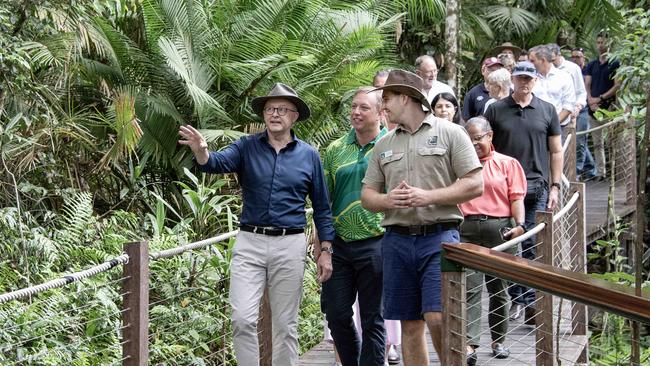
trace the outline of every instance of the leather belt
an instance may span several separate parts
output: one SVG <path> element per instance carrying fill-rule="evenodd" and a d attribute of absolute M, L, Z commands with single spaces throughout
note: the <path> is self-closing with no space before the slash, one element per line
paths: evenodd
<path fill-rule="evenodd" d="M 465 220 L 470 221 L 478 221 L 497 220 L 510 219 L 510 217 L 497 217 L 486 215 L 468 215 L 464 217 Z"/>
<path fill-rule="evenodd" d="M 280 236 L 296 234 L 303 233 L 305 228 L 285 228 L 265 227 L 261 227 L 244 224 L 240 225 L 240 230 L 254 233 L 259 234 L 271 236 Z"/>
<path fill-rule="evenodd" d="M 418 236 L 432 234 L 448 230 L 458 230 L 459 226 L 459 223 L 454 221 L 455 222 L 445 222 L 433 224 L 423 225 L 404 226 L 392 225 L 387 226 L 388 229 L 393 232 L 398 234 L 405 235 Z"/>

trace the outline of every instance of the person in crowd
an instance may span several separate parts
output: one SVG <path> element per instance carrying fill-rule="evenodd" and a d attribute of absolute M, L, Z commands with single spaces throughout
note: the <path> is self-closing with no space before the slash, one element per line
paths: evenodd
<path fill-rule="evenodd" d="M 465 127 L 472 141 L 479 159 L 483 165 L 482 174 L 484 185 L 484 195 L 458 205 L 465 219 L 460 227 L 461 242 L 473 243 L 490 248 L 526 233 L 524 218 L 524 199 L 527 190 L 525 173 L 517 160 L 494 151 L 492 144 L 493 133 L 489 122 L 484 117 L 474 117 L 467 121 Z M 501 360 L 510 356 L 510 351 L 503 345 L 508 329 L 508 306 L 509 300 L 506 281 L 485 274 L 485 282 L 489 295 L 489 311 L 488 320 L 492 342 L 491 344 L 493 356 Z M 480 346 L 481 322 L 481 301 L 484 276 L 481 272 L 468 270 L 466 274 L 467 302 L 467 325 L 468 351 L 473 364 L 477 362 L 476 348 Z M 517 250 L 516 246 L 506 251 L 515 255 Z"/>
<path fill-rule="evenodd" d="M 441 355 L 441 242 L 455 243 L 459 241 L 458 225 L 463 218 L 457 204 L 482 195 L 481 165 L 466 132 L 462 127 L 433 116 L 429 102 L 423 92 L 423 81 L 418 75 L 402 70 L 392 70 L 382 90 L 383 109 L 391 121 L 399 125 L 376 143 L 363 183 L 362 206 L 373 212 L 385 212 L 382 224 L 386 229 L 382 242 L 384 265 L 384 318 L 400 320 L 402 328 L 402 360 L 405 366 L 428 364 L 428 354 L 424 337 L 427 325 L 437 354 Z"/>
<path fill-rule="evenodd" d="M 461 120 L 460 115 L 458 102 L 454 95 L 449 93 L 444 92 L 439 94 L 435 96 L 432 102 L 433 110 L 433 114 L 437 117 L 444 119 L 459 125 L 461 124 Z"/>
<path fill-rule="evenodd" d="M 491 50 L 489 54 L 498 58 L 504 67 L 510 72 L 512 72 L 512 69 L 522 53 L 522 49 L 516 46 L 509 42 L 506 42 Z"/>
<path fill-rule="evenodd" d="M 386 342 L 387 348 L 386 350 L 387 360 L 389 364 L 398 364 L 401 360 L 397 347 L 401 344 L 401 331 L 400 322 L 396 320 L 385 320 L 384 322 L 386 330 Z M 376 74 L 373 80 L 373 85 L 375 88 L 384 86 L 390 70 L 381 71 Z M 385 125 L 389 132 L 398 125 L 389 121 L 382 108 L 381 115 L 384 127 Z"/>
<path fill-rule="evenodd" d="M 499 69 L 494 72 L 490 73 L 487 78 L 487 86 L 489 91 L 489 95 L 490 99 L 485 103 L 484 109 L 481 113 L 482 116 L 489 106 L 493 103 L 506 97 L 510 95 L 512 89 L 511 74 L 505 69 Z"/>
<path fill-rule="evenodd" d="M 529 61 L 528 52 L 527 50 L 523 49 L 517 60 L 517 62 L 524 61 Z"/>
<path fill-rule="evenodd" d="M 556 44 L 549 44 L 548 46 L 552 53 L 554 66 L 568 73 L 571 77 L 573 83 L 575 95 L 575 108 L 572 115 L 575 118 L 577 131 L 583 131 L 589 129 L 589 119 L 587 103 L 587 94 L 584 84 L 584 80 L 581 68 L 576 64 L 565 59 L 561 52 L 560 47 Z M 576 136 L 576 174 L 583 179 L 592 179 L 596 173 L 593 157 L 587 144 L 587 135 Z"/>
<path fill-rule="evenodd" d="M 610 41 L 607 33 L 601 32 L 596 36 L 596 46 L 600 56 L 588 63 L 585 70 L 585 85 L 587 93 L 587 100 L 591 122 L 594 127 L 600 126 L 601 122 L 596 119 L 594 114 L 599 108 L 608 109 L 612 106 L 616 98 L 616 94 L 621 84 L 614 77 L 617 69 L 621 64 L 616 60 L 609 60 L 609 53 Z M 595 180 L 602 180 L 606 173 L 606 164 L 603 135 L 601 130 L 596 130 L 592 134 L 597 173 L 594 177 Z"/>
<path fill-rule="evenodd" d="M 305 210 L 306 198 L 310 198 L 314 212 L 313 217 L 319 234 L 317 266 L 318 281 L 322 283 L 328 280 L 332 272 L 331 253 L 335 235 L 323 169 L 317 150 L 296 137 L 291 129 L 294 123 L 308 119 L 310 115 L 310 107 L 288 86 L 278 82 L 266 96 L 254 98 L 251 103 L 253 111 L 264 120 L 266 128 L 263 132 L 243 137 L 219 152 L 210 152 L 206 141 L 199 131 L 188 125 L 179 127 L 180 144 L 190 147 L 200 171 L 211 173 L 237 173 L 242 190 L 243 202 L 239 233 L 233 249 L 229 295 L 232 312 L 233 342 L 238 365 L 250 366 L 259 364 L 259 347 L 257 325 L 260 301 L 265 288 L 269 288 L 269 299 L 272 316 L 273 339 L 272 343 L 273 365 L 298 365 L 297 318 L 302 291 L 307 242 L 304 230 L 306 223 Z"/>
<path fill-rule="evenodd" d="M 573 48 L 571 52 L 571 61 L 578 65 L 583 72 L 584 74 L 585 65 L 586 67 L 584 52 L 583 48 Z"/>
<path fill-rule="evenodd" d="M 422 78 L 424 83 L 423 86 L 423 93 L 425 94 L 430 105 L 432 105 L 433 98 L 438 94 L 444 92 L 454 94 L 453 90 L 448 85 L 437 80 L 438 72 L 438 68 L 434 58 L 428 55 L 422 55 L 415 59 L 416 74 Z"/>
<path fill-rule="evenodd" d="M 475 85 L 467 92 L 463 101 L 462 118 L 464 120 L 481 115 L 484 111 L 485 103 L 490 99 L 487 84 L 487 76 L 494 71 L 504 68 L 499 60 L 495 57 L 487 57 L 483 62 L 481 68 L 481 73 L 483 77 L 483 82 Z"/>
<path fill-rule="evenodd" d="M 387 132 L 380 124 L 381 100 L 381 91 L 370 92 L 373 87 L 359 88 L 352 98 L 350 117 L 352 129 L 345 135 L 330 144 L 323 155 L 323 164 L 331 201 L 333 219 L 336 236 L 332 245 L 333 250 L 332 259 L 333 270 L 331 278 L 322 285 L 322 302 L 332 336 L 343 366 L 354 366 L 359 365 L 374 366 L 383 364 L 385 360 L 385 329 L 382 314 L 382 297 L 383 275 L 381 241 L 384 231 L 380 224 L 384 216 L 380 213 L 373 213 L 363 208 L 360 202 L 362 182 L 375 143 Z M 353 320 L 353 306 L 358 295 L 359 301 L 359 310 L 362 332 L 360 337 L 355 328 Z"/>
<path fill-rule="evenodd" d="M 527 191 L 524 201 L 525 215 L 525 228 L 528 230 L 535 226 L 535 211 L 540 210 L 553 210 L 558 202 L 563 164 L 563 158 L 561 142 L 561 130 L 558 115 L 553 105 L 538 98 L 532 91 L 537 81 L 537 71 L 531 62 L 524 61 L 517 64 L 512 72 L 513 94 L 489 106 L 485 114 L 486 119 L 490 122 L 493 130 L 493 144 L 497 152 L 517 159 L 526 173 Z M 513 302 L 510 312 L 510 319 L 519 319 L 525 312 L 525 324 L 535 325 L 535 310 L 533 306 L 535 299 L 534 291 L 521 285 L 513 285 L 508 289 Z M 535 258 L 536 252 L 534 236 L 521 242 L 522 257 L 531 260 Z"/>
<path fill-rule="evenodd" d="M 575 109 L 576 103 L 576 94 L 570 74 L 555 67 L 553 63 L 553 54 L 550 48 L 546 45 L 539 45 L 530 49 L 529 54 L 529 59 L 537 70 L 538 75 L 533 92 L 536 96 L 542 100 L 552 104 L 556 109 L 562 130 L 571 122 L 571 116 Z"/>
<path fill-rule="evenodd" d="M 510 42 L 506 42 L 492 49 L 489 54 L 493 56 L 497 56 L 501 54 L 509 55 L 514 60 L 518 60 L 521 54 L 523 53 L 521 48 L 516 46 Z"/>
<path fill-rule="evenodd" d="M 385 84 L 387 78 L 390 71 L 391 70 L 380 70 L 374 75 L 373 80 L 373 86 L 377 87 Z"/>

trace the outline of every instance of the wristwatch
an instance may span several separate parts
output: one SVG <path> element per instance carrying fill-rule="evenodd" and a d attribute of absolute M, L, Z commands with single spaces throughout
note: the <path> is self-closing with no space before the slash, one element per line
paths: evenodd
<path fill-rule="evenodd" d="M 524 233 L 528 232 L 527 231 L 525 224 L 526 223 L 519 223 L 515 226 L 518 226 L 522 228 Z"/>
<path fill-rule="evenodd" d="M 328 252 L 329 254 L 333 254 L 333 248 L 330 246 L 326 246 L 328 247 L 321 247 L 321 252 Z"/>
<path fill-rule="evenodd" d="M 554 182 L 551 185 L 551 187 L 555 187 L 559 189 L 557 190 L 561 190 L 561 186 L 560 183 Z"/>

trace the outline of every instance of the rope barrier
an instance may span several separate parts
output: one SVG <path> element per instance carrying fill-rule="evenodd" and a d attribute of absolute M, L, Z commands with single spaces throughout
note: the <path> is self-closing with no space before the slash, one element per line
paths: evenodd
<path fill-rule="evenodd" d="M 553 222 L 554 223 L 564 215 L 568 212 L 568 211 L 577 201 L 579 197 L 579 192 L 575 192 L 571 198 L 560 211 L 559 211 L 554 215 L 552 220 Z"/>
<path fill-rule="evenodd" d="M 505 242 L 497 246 L 492 248 L 492 250 L 499 251 L 504 251 L 520 243 L 536 234 L 540 232 L 545 228 L 546 224 L 544 223 L 540 223 L 532 229 L 520 236 Z"/>
<path fill-rule="evenodd" d="M 584 135 L 596 131 L 600 130 L 615 124 L 618 123 L 625 121 L 623 117 L 621 116 L 616 118 L 611 121 L 600 126 L 595 127 L 587 130 L 576 132 L 576 136 Z"/>
<path fill-rule="evenodd" d="M 71 283 L 93 276 L 111 269 L 118 265 L 128 263 L 129 258 L 127 254 L 124 254 L 109 261 L 82 271 L 69 274 L 57 279 L 38 285 L 7 293 L 0 295 L 0 304 L 10 301 L 24 298 L 42 292 L 52 289 L 62 287 Z"/>
<path fill-rule="evenodd" d="M 562 153 L 564 154 L 568 148 L 569 145 L 572 137 L 572 134 L 568 134 L 566 137 L 565 141 L 562 147 Z"/>
<path fill-rule="evenodd" d="M 239 232 L 239 230 L 235 230 L 230 232 L 196 242 L 191 243 L 181 246 L 170 249 L 152 253 L 150 255 L 150 260 L 156 260 L 170 257 L 181 254 L 187 251 L 205 247 L 228 239 L 236 236 Z M 314 213 L 312 208 L 308 208 L 305 212 L 306 215 Z"/>
<path fill-rule="evenodd" d="M 196 242 L 191 243 L 181 246 L 170 249 L 152 253 L 149 255 L 151 260 L 155 260 L 164 258 L 168 258 L 176 255 L 181 254 L 187 251 L 204 247 L 226 240 L 237 235 L 240 230 L 235 230 L 230 232 Z"/>

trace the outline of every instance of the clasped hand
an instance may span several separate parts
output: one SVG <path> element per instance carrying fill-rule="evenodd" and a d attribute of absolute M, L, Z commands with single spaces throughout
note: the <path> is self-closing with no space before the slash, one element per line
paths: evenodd
<path fill-rule="evenodd" d="M 417 187 L 413 187 L 407 184 L 406 181 L 402 181 L 398 186 L 388 192 L 387 196 L 388 200 L 388 208 L 394 209 L 414 207 L 422 207 L 427 206 L 433 203 L 431 197 L 431 191 L 425 190 Z"/>

